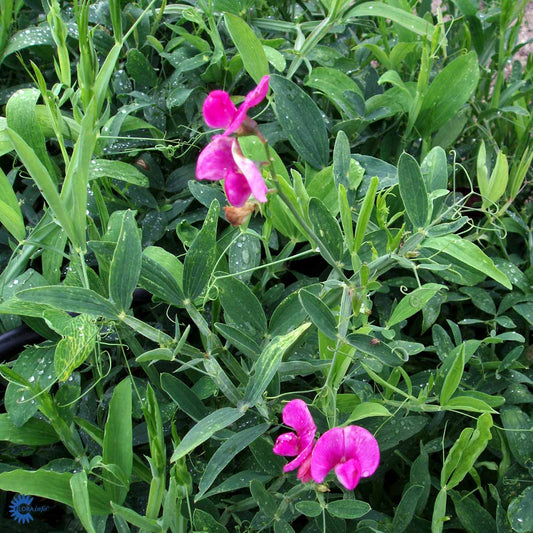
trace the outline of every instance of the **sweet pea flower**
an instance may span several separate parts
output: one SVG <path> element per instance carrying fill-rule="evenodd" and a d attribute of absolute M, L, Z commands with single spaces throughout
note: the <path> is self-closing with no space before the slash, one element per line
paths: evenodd
<path fill-rule="evenodd" d="M 282 417 L 284 424 L 294 429 L 296 431 L 282 434 L 277 439 L 273 449 L 274 454 L 285 456 L 295 456 L 297 457 L 283 467 L 283 472 L 289 472 L 299 467 L 297 478 L 303 482 L 307 482 L 311 480 L 311 452 L 313 448 L 316 426 L 305 402 L 296 399 L 289 402 L 283 410 Z"/>
<path fill-rule="evenodd" d="M 197 162 L 196 177 L 200 180 L 219 180 L 224 179 L 224 186 L 228 200 L 233 206 L 242 207 L 252 194 L 258 201 L 263 203 L 267 201 L 266 197 L 267 187 L 263 180 L 261 172 L 253 161 L 244 157 L 240 149 L 237 139 L 218 135 L 201 151 Z"/>
<path fill-rule="evenodd" d="M 205 122 L 212 128 L 221 128 L 225 129 L 223 135 L 226 136 L 238 131 L 244 125 L 250 124 L 253 130 L 257 125 L 246 116 L 249 109 L 258 105 L 265 97 L 269 88 L 269 75 L 262 78 L 256 88 L 247 94 L 244 101 L 237 110 L 228 93 L 221 90 L 212 91 L 205 100 L 203 106 L 203 114 Z"/>
<path fill-rule="evenodd" d="M 361 427 L 352 425 L 342 428 L 336 427 L 324 433 L 318 440 L 312 452 L 311 459 L 311 476 L 315 482 L 322 483 L 330 471 L 334 469 L 340 483 L 348 490 L 353 490 L 357 485 L 360 479 L 371 476 L 376 470 L 379 464 L 380 454 L 377 441 L 369 431 Z"/>

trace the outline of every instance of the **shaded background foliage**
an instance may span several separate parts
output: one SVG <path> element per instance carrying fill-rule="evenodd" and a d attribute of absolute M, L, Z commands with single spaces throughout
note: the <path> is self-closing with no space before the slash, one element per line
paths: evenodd
<path fill-rule="evenodd" d="M 2 447 L 1 489 L 35 495 L 67 505 L 63 525 L 94 530 L 138 528 L 148 531 L 441 531 L 530 531 L 531 522 L 531 326 L 533 319 L 531 205 L 532 62 L 513 61 L 526 2 L 496 1 L 481 9 L 473 0 L 443 2 L 439 12 L 431 11 L 431 2 L 252 2 L 229 0 L 177 4 L 109 2 L 63 4 L 8 0 L 0 16 L 1 103 L 0 318 L 3 332 L 24 324 L 46 339 L 0 367 L 6 385 L 0 424 Z M 194 181 L 196 156 L 212 134 L 204 125 L 200 107 L 210 90 L 224 88 L 239 100 L 270 70 L 272 92 L 254 116 L 271 147 L 276 176 L 269 202 L 241 228 L 230 227 L 223 218 L 224 195 L 219 185 Z M 284 461 L 271 453 L 284 401 L 298 396 L 308 401 L 320 433 L 337 424 L 358 423 L 376 434 L 383 456 L 377 474 L 349 493 L 330 480 L 327 489 L 296 483 L 294 476 L 281 474 Z M 256 138 L 240 139 L 245 154 L 260 162 L 268 159 Z"/>

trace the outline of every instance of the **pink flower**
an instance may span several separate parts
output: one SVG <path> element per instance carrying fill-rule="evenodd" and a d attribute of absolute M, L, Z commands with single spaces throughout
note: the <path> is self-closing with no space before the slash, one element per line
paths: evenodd
<path fill-rule="evenodd" d="M 369 477 L 375 472 L 379 464 L 380 454 L 377 441 L 370 432 L 360 426 L 349 426 L 342 428 L 336 427 L 326 432 L 318 439 L 311 456 L 311 474 L 314 481 L 318 483 L 322 482 L 333 468 L 341 484 L 348 490 L 353 490 L 357 485 L 361 477 Z"/>
<path fill-rule="evenodd" d="M 283 410 L 282 416 L 284 424 L 294 429 L 295 433 L 291 432 L 285 433 L 278 437 L 274 446 L 273 451 L 275 454 L 283 456 L 296 456 L 296 458 L 284 466 L 283 471 L 288 472 L 293 470 L 299 467 L 297 478 L 305 482 L 312 480 L 310 471 L 311 463 L 311 452 L 313 448 L 316 426 L 305 402 L 296 399 L 289 402 Z"/>
<path fill-rule="evenodd" d="M 267 201 L 266 197 L 267 187 L 263 180 L 261 172 L 254 162 L 244 157 L 236 139 L 218 135 L 201 151 L 197 162 L 196 177 L 200 180 L 219 180 L 224 179 L 224 186 L 228 200 L 233 205 L 239 207 L 245 204 L 251 194 L 259 201 L 263 203 Z"/>
<path fill-rule="evenodd" d="M 248 120 L 247 113 L 249 109 L 259 104 L 265 97 L 269 88 L 269 76 L 264 76 L 256 88 L 251 91 L 245 98 L 241 106 L 237 109 L 231 100 L 230 96 L 227 92 L 219 90 L 212 91 L 205 100 L 203 106 L 203 113 L 205 122 L 212 128 L 225 128 L 224 136 L 227 136 L 235 132 Z"/>

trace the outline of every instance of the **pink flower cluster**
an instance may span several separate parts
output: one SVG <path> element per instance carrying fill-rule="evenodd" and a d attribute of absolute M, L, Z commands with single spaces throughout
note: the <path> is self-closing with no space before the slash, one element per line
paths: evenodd
<path fill-rule="evenodd" d="M 327 431 L 314 443 L 316 426 L 306 404 L 302 400 L 296 399 L 291 401 L 285 406 L 282 416 L 284 424 L 296 431 L 283 434 L 277 438 L 273 451 L 277 455 L 295 457 L 292 461 L 284 466 L 283 471 L 287 472 L 298 468 L 297 478 L 304 482 L 313 480 L 318 483 L 322 483 L 330 471 L 334 470 L 340 483 L 348 490 L 353 490 L 357 485 L 360 479 L 371 476 L 376 470 L 379 464 L 380 454 L 377 441 L 370 432 L 359 426 L 336 427 Z"/>
<path fill-rule="evenodd" d="M 211 127 L 224 129 L 223 134 L 214 136 L 212 140 L 201 152 L 197 161 L 196 176 L 198 180 L 224 180 L 224 186 L 228 200 L 233 205 L 239 207 L 244 205 L 251 194 L 261 203 L 266 202 L 267 187 L 263 180 L 260 170 L 253 161 L 243 156 L 236 137 L 230 137 L 231 134 L 244 135 L 256 132 L 257 124 L 247 116 L 248 109 L 258 105 L 266 96 L 269 86 L 269 76 L 264 76 L 256 88 L 251 91 L 237 110 L 228 93 L 220 90 L 211 91 L 203 105 L 203 114 L 205 122 Z"/>

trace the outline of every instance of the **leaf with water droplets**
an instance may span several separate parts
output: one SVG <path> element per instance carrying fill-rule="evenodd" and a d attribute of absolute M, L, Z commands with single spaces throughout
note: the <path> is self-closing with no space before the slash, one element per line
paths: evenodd
<path fill-rule="evenodd" d="M 55 381 L 56 377 L 54 366 L 54 346 L 38 347 L 34 346 L 26 349 L 19 356 L 13 367 L 13 371 L 22 377 L 31 385 L 37 386 L 41 389 L 46 389 Z M 16 383 L 10 382 L 7 387 L 5 395 L 5 408 L 9 415 L 10 419 L 16 426 L 20 427 L 34 415 L 38 407 L 37 402 L 32 398 L 34 394 L 27 388 L 22 387 Z"/>
<path fill-rule="evenodd" d="M 533 486 L 530 486 L 523 491 L 520 495 L 511 502 L 508 508 L 508 517 L 514 531 L 518 533 L 527 533 L 533 531 L 533 507 L 531 503 L 533 500 Z"/>
<path fill-rule="evenodd" d="M 329 147 L 327 131 L 323 116 L 314 101 L 299 87 L 291 81 L 278 75 L 271 75 L 270 85 L 274 92 L 275 98 L 275 112 L 283 130 L 293 147 L 303 159 L 315 168 L 322 168 L 328 164 L 329 154 Z"/>
<path fill-rule="evenodd" d="M 63 381 L 67 380 L 71 373 L 83 363 L 92 352 L 96 344 L 98 329 L 94 318 L 84 314 L 72 318 L 62 333 L 63 338 L 57 345 L 54 360 L 55 370 L 59 380 Z"/>
<path fill-rule="evenodd" d="M 442 284 L 428 283 L 416 289 L 404 297 L 395 308 L 387 324 L 389 328 L 407 319 L 422 309 L 427 303 L 439 290 L 448 288 Z"/>

